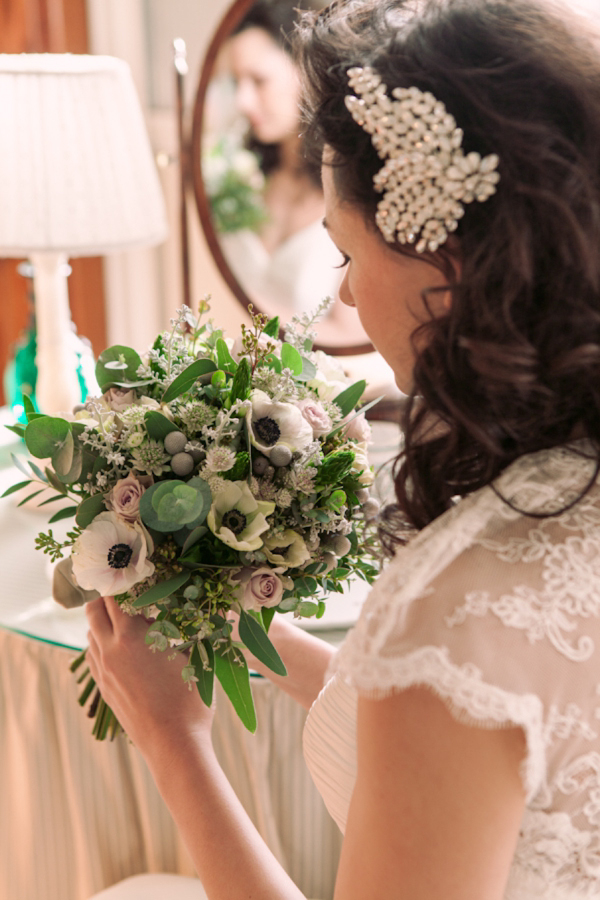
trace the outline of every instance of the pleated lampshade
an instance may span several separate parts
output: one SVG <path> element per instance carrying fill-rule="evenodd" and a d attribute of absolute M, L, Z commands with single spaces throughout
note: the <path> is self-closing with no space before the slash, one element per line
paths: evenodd
<path fill-rule="evenodd" d="M 0 54 L 0 255 L 14 257 L 35 251 L 61 252 L 68 256 L 102 255 L 124 249 L 160 243 L 167 235 L 164 201 L 140 105 L 127 63 L 113 57 L 64 54 Z"/>

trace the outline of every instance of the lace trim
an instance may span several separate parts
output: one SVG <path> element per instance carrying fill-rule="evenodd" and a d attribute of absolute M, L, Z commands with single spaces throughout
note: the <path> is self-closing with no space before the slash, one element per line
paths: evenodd
<path fill-rule="evenodd" d="M 519 840 L 516 849 L 507 892 L 507 896 L 512 896 L 511 888 L 521 887 L 529 883 L 532 887 L 531 896 L 547 896 L 546 892 L 533 892 L 534 885 L 545 885 L 548 891 L 554 886 L 577 892 L 577 896 L 598 897 L 600 890 L 600 838 L 597 833 L 580 830 L 573 825 L 568 814 L 560 812 L 550 813 L 539 811 L 527 812 L 524 817 Z"/>
<path fill-rule="evenodd" d="M 377 698 L 418 685 L 429 687 L 444 701 L 456 719 L 466 724 L 487 728 L 498 728 L 514 725 L 524 728 L 527 744 L 527 754 L 522 766 L 521 774 L 528 803 L 546 783 L 546 769 L 543 712 L 541 700 L 533 694 L 516 695 L 483 681 L 481 672 L 474 664 L 455 665 L 450 661 L 448 648 L 427 646 L 418 649 L 400 658 L 385 660 L 344 652 L 344 646 L 335 656 L 330 667 L 330 675 L 337 671 L 342 679 L 362 695 Z"/>

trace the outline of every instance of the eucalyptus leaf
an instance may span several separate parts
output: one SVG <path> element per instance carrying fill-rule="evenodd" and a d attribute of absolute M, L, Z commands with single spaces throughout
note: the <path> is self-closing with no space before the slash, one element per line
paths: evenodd
<path fill-rule="evenodd" d="M 138 381 L 137 371 L 142 363 L 140 356 L 134 349 L 120 345 L 113 345 L 105 350 L 99 357 L 95 371 L 97 381 L 101 391 L 105 392 L 108 388 L 117 384 L 122 387 L 125 383 L 128 387 L 130 382 Z"/>
<path fill-rule="evenodd" d="M 66 484 L 72 484 L 80 480 L 83 467 L 83 454 L 80 444 L 75 447 L 70 469 L 65 475 L 58 475 L 59 479 Z"/>
<path fill-rule="evenodd" d="M 73 465 L 74 451 L 75 447 L 73 438 L 70 428 L 66 434 L 64 440 L 56 448 L 52 455 L 52 464 L 56 473 L 60 477 L 61 475 L 65 476 L 69 474 Z"/>
<path fill-rule="evenodd" d="M 14 433 L 21 438 L 25 437 L 24 436 L 25 430 L 25 426 L 18 424 L 13 425 L 5 425 L 4 427 L 10 431 Z"/>
<path fill-rule="evenodd" d="M 18 507 L 22 506 L 42 493 L 43 493 L 44 488 L 41 489 L 36 491 L 25 498 L 18 503 Z"/>
<path fill-rule="evenodd" d="M 244 726 L 253 734 L 256 730 L 256 717 L 250 684 L 248 667 L 241 651 L 231 645 L 225 646 L 214 646 L 216 675 Z"/>
<path fill-rule="evenodd" d="M 48 480 L 46 476 L 42 471 L 32 460 L 28 460 L 28 464 L 33 473 L 42 481 L 45 482 Z"/>
<path fill-rule="evenodd" d="M 23 474 L 29 478 L 30 477 L 30 473 L 27 468 L 24 460 L 17 456 L 13 453 L 11 453 L 11 458 L 16 468 Z"/>
<path fill-rule="evenodd" d="M 302 357 L 296 348 L 292 345 L 288 343 L 283 343 L 281 347 L 281 361 L 283 367 L 291 370 L 293 375 L 300 375 L 303 370 L 303 364 Z"/>
<path fill-rule="evenodd" d="M 69 423 L 62 418 L 43 416 L 30 421 L 25 430 L 25 443 L 32 456 L 43 459 L 54 456 L 63 447 L 68 435 L 72 438 Z"/>
<path fill-rule="evenodd" d="M 208 359 L 201 359 L 194 362 L 175 378 L 165 392 L 162 398 L 163 402 L 168 403 L 191 388 L 198 379 L 202 376 L 215 371 L 217 367 L 213 361 Z"/>
<path fill-rule="evenodd" d="M 283 676 L 288 675 L 284 664 L 261 624 L 252 616 L 248 615 L 245 610 L 240 609 L 239 630 L 240 638 L 253 655 L 262 662 L 270 669 L 277 674 Z"/>
<path fill-rule="evenodd" d="M 56 475 L 50 468 L 46 468 L 45 472 L 49 482 L 53 489 L 64 495 L 67 491 L 66 485 L 60 481 Z"/>
<path fill-rule="evenodd" d="M 318 604 L 311 601 L 303 601 L 299 603 L 295 610 L 296 614 L 302 617 L 313 617 L 317 615 L 319 609 Z"/>
<path fill-rule="evenodd" d="M 195 673 L 197 678 L 197 688 L 202 700 L 208 708 L 212 705 L 215 669 L 214 654 L 210 641 L 206 640 L 201 643 L 208 657 L 208 669 L 205 669 L 203 664 L 198 646 L 194 647 L 191 654 L 191 661 L 194 666 Z"/>
<path fill-rule="evenodd" d="M 202 538 L 207 531 L 207 528 L 204 526 L 198 526 L 191 531 L 187 537 L 183 545 L 182 551 L 182 555 L 184 554 Z"/>
<path fill-rule="evenodd" d="M 23 405 L 24 409 L 28 422 L 31 421 L 31 417 L 36 417 L 37 412 L 33 403 L 31 399 L 27 394 L 23 393 L 22 397 L 23 401 Z"/>
<path fill-rule="evenodd" d="M 300 374 L 296 376 L 298 380 L 303 381 L 311 381 L 316 377 L 317 373 L 317 369 L 315 365 L 306 357 L 302 355 L 302 370 Z"/>
<path fill-rule="evenodd" d="M 167 598 L 184 586 L 190 578 L 191 574 L 188 570 L 180 573 L 172 578 L 157 584 L 153 586 L 136 598 L 133 604 L 133 608 L 143 608 L 150 605 L 156 604 Z"/>

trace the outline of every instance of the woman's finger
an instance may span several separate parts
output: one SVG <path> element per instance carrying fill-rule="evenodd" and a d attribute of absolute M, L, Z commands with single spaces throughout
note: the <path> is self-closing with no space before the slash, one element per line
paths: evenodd
<path fill-rule="evenodd" d="M 99 648 L 92 631 L 88 631 L 87 635 L 88 641 L 88 647 L 86 655 L 86 661 L 89 667 L 92 676 L 97 683 L 98 681 L 100 668 L 99 663 Z"/>
<path fill-rule="evenodd" d="M 107 637 L 112 635 L 114 631 L 113 623 L 105 604 L 105 598 L 100 597 L 87 603 L 85 607 L 86 614 L 91 631 L 97 634 L 101 637 Z"/>

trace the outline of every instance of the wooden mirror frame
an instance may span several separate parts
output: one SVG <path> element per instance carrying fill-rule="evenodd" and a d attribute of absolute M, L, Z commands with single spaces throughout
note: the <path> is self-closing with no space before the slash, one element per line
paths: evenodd
<path fill-rule="evenodd" d="M 256 311 L 260 312 L 260 305 L 249 298 L 244 289 L 232 272 L 223 252 L 213 224 L 209 200 L 205 187 L 202 171 L 202 143 L 207 91 L 218 54 L 224 42 L 230 37 L 233 30 L 247 12 L 254 4 L 255 0 L 234 0 L 221 21 L 206 52 L 194 101 L 191 146 L 191 173 L 195 200 L 200 221 L 206 240 L 215 262 L 228 287 L 246 310 L 251 301 Z M 375 351 L 371 343 L 340 345 L 329 345 L 316 342 L 314 347 L 332 355 L 343 356 L 365 354 Z"/>

